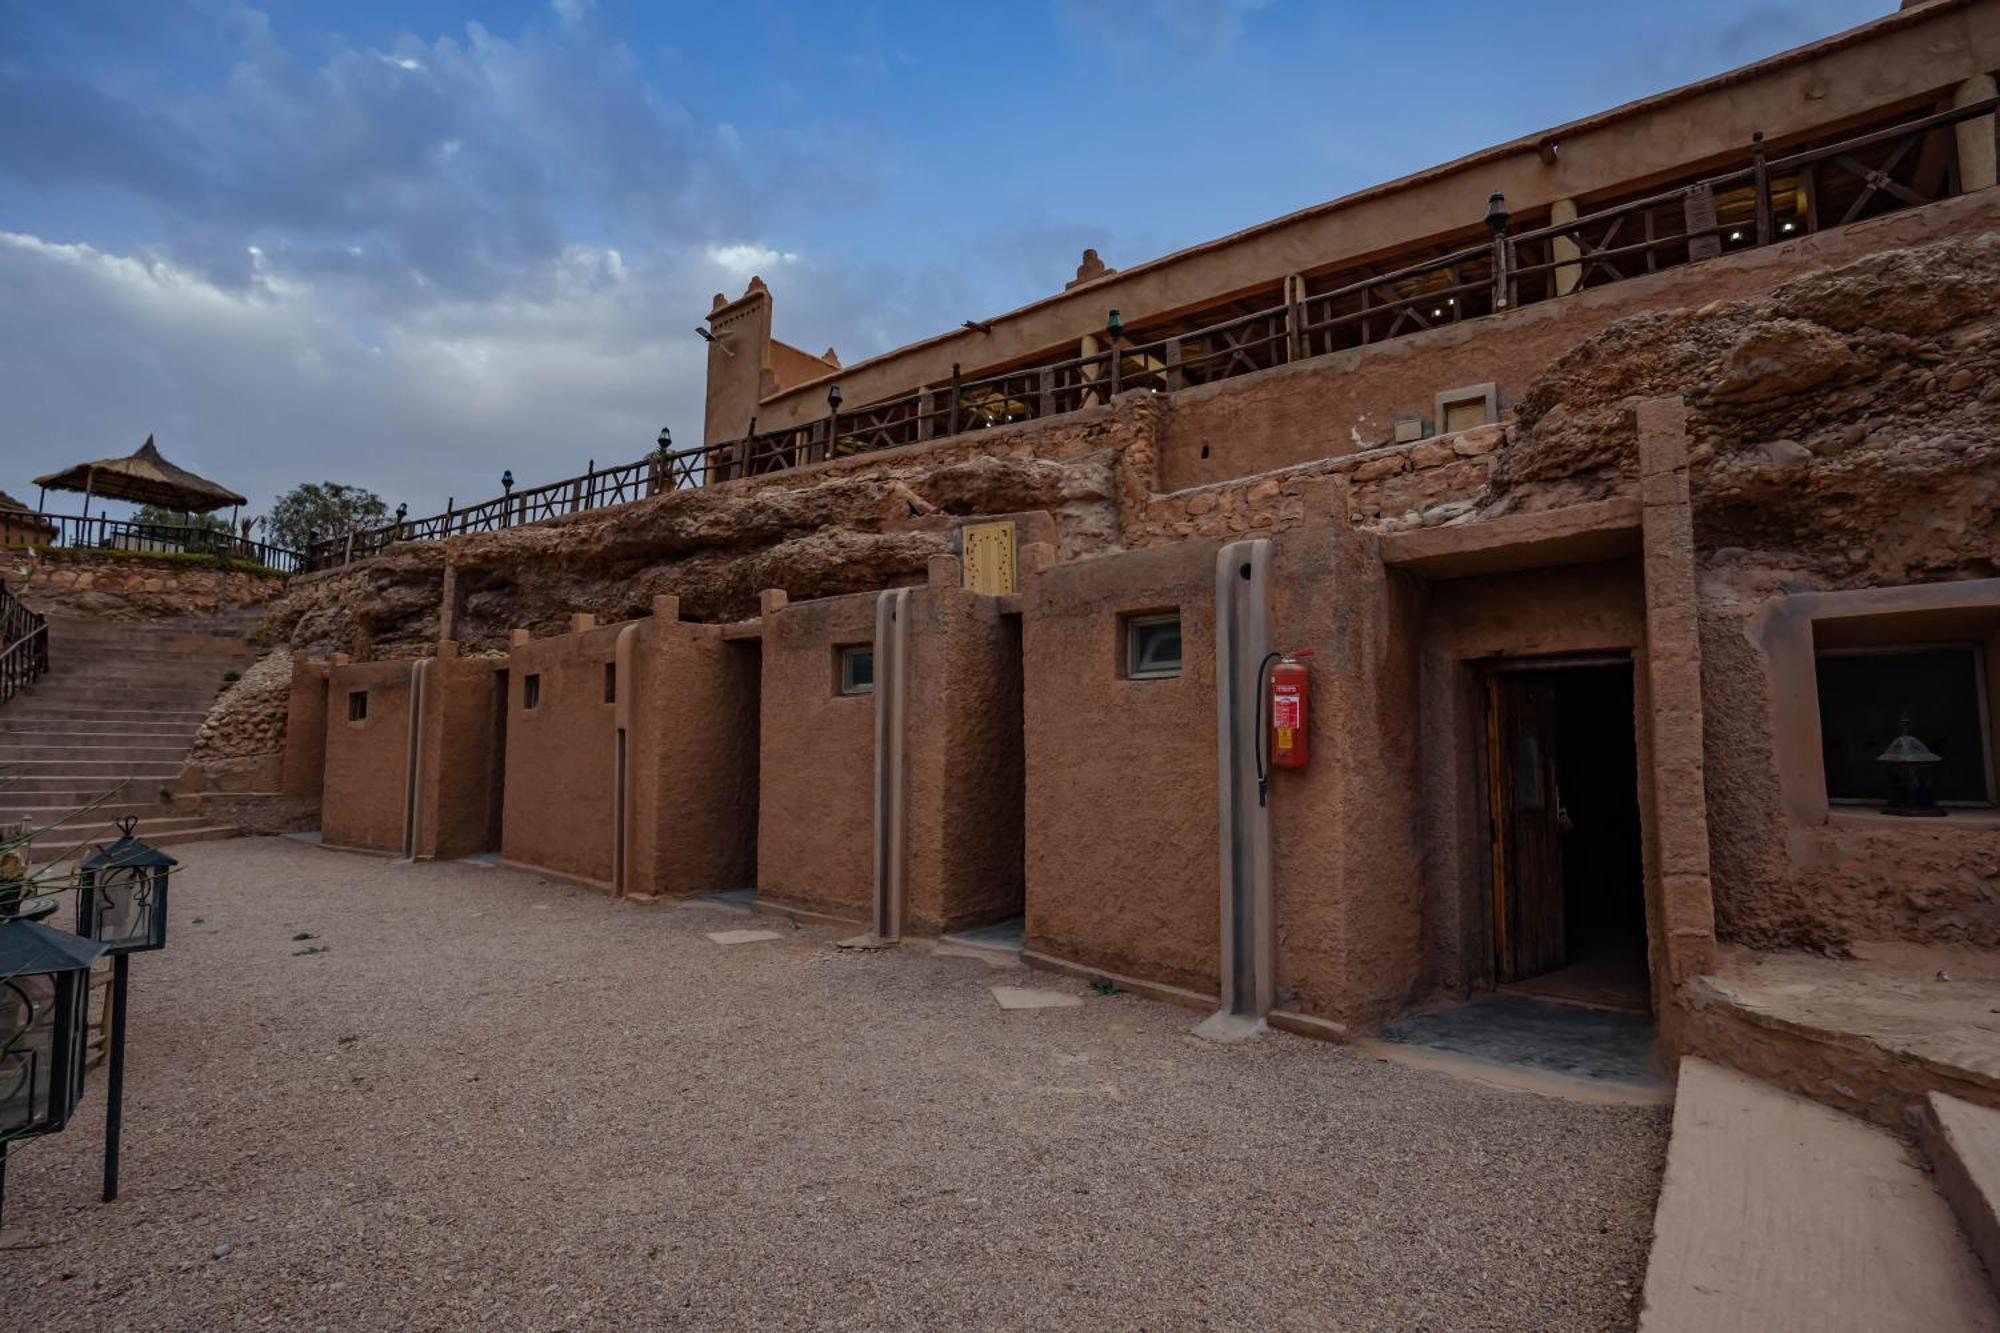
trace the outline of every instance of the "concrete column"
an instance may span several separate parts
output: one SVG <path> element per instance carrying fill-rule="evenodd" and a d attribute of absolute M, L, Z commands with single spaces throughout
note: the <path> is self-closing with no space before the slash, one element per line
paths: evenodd
<path fill-rule="evenodd" d="M 1551 239 L 1552 257 L 1559 265 L 1554 271 L 1555 294 L 1559 296 L 1573 292 L 1580 284 L 1582 271 L 1580 263 L 1568 262 L 1580 259 L 1581 247 L 1572 236 L 1560 235 Z M 1552 202 L 1550 220 L 1552 226 L 1575 222 L 1579 214 L 1575 200 L 1564 198 Z"/>
<path fill-rule="evenodd" d="M 1258 748 L 1261 737 L 1260 667 L 1270 648 L 1269 595 L 1270 540 L 1261 538 L 1232 542 L 1218 553 L 1215 580 L 1216 691 L 1218 724 L 1218 781 L 1220 805 L 1220 1009 L 1197 1027 L 1196 1034 L 1214 1040 L 1241 1040 L 1263 1031 L 1274 997 L 1270 822 L 1258 785 Z"/>
<path fill-rule="evenodd" d="M 1996 125 L 1992 114 L 1959 123 L 1955 129 L 1961 193 L 1996 185 Z M 1996 96 L 1996 80 L 1992 74 L 1980 74 L 1964 80 L 1953 92 L 1953 108 L 1965 107 Z"/>
<path fill-rule="evenodd" d="M 1714 914 L 1706 814 L 1698 600 L 1687 453 L 1686 406 L 1678 397 L 1641 401 L 1636 410 L 1642 513 L 1642 541 L 1647 629 L 1647 689 L 1651 744 L 1649 783 L 1653 807 L 1653 853 L 1649 859 L 1658 890 L 1651 952 L 1657 999 L 1664 1019 L 1675 989 L 1687 979 L 1713 969 L 1715 956 Z"/>

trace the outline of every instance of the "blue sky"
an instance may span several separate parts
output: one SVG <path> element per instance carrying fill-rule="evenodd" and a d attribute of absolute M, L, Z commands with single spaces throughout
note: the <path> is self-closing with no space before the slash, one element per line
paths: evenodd
<path fill-rule="evenodd" d="M 1022 3 L 642 3 L 638 0 L 510 0 L 506 3 L 0 0 L 0 448 L 0 487 L 33 502 L 32 474 L 129 449 L 154 432 L 169 456 L 245 490 L 257 506 L 302 479 L 356 482 L 422 512 L 494 491 L 503 467 L 528 484 L 641 454 L 662 424 L 698 443 L 703 355 L 693 331 L 715 290 L 737 294 L 753 270 L 774 288 L 779 337 L 852 360 L 1058 290 L 1087 244 L 1121 267 L 1514 136 L 1729 68 L 1890 11 L 1890 0 L 1685 0 L 1670 4 L 1309 3 L 1299 0 L 1026 0 Z"/>

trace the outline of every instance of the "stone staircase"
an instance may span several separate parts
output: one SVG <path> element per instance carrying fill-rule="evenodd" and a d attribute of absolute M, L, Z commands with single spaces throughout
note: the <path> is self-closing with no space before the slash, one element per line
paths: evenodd
<path fill-rule="evenodd" d="M 156 846 L 233 835 L 235 829 L 212 823 L 173 799 L 173 790 L 196 733 L 230 670 L 245 670 L 259 656 L 246 637 L 259 615 L 254 609 L 218 616 L 146 623 L 49 619 L 51 671 L 27 691 L 0 707 L 0 827 L 21 824 L 52 830 L 31 847 L 34 860 L 58 859 L 78 844 L 115 837 L 114 818 L 138 816 L 138 834 Z M 82 807 L 109 793 L 103 804 L 85 812 Z"/>

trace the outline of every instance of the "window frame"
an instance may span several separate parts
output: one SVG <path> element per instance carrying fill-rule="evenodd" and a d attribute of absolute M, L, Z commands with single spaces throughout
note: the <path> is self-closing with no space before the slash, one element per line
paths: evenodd
<path fill-rule="evenodd" d="M 348 709 L 347 720 L 351 723 L 365 722 L 369 716 L 371 690 L 364 688 L 348 690 Z"/>
<path fill-rule="evenodd" d="M 1121 617 L 1123 645 L 1122 661 L 1124 678 L 1134 680 L 1157 680 L 1178 678 L 1185 669 L 1185 658 L 1182 617 L 1178 608 L 1131 613 Z M 1176 639 L 1182 643 L 1182 649 L 1171 668 L 1142 666 L 1142 639 L 1144 630 L 1172 624 Z"/>
<path fill-rule="evenodd" d="M 522 708 L 523 712 L 539 710 L 541 701 L 541 673 L 527 673 L 522 676 Z"/>
<path fill-rule="evenodd" d="M 874 694 L 875 685 L 874 648 L 872 643 L 837 645 L 835 652 L 835 690 L 840 697 L 860 697 Z M 864 683 L 855 682 L 853 667 L 864 655 L 868 663 L 868 680 Z"/>
<path fill-rule="evenodd" d="M 1938 798 L 1937 805 L 1950 809 L 1989 810 L 2000 808 L 2000 781 L 1996 781 L 1996 745 L 1988 686 L 1989 672 L 1984 642 L 1959 639 L 1813 647 L 1812 660 L 1815 677 L 1815 724 L 1821 739 L 1820 762 L 1821 790 L 1829 809 L 1867 809 L 1882 804 L 1882 796 L 1834 795 L 1823 756 L 1826 726 L 1825 703 L 1818 699 L 1817 678 L 1819 660 L 1831 657 L 1883 657 L 1957 651 L 1966 653 L 1971 670 L 1977 721 L 1977 736 L 1986 791 L 1986 799 Z"/>

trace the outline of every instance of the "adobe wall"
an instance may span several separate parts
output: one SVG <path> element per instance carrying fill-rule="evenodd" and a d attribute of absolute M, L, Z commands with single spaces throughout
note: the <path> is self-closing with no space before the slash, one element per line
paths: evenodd
<path fill-rule="evenodd" d="M 1268 606 L 1274 651 L 1311 649 L 1307 768 L 1272 772 L 1269 793 L 1277 1006 L 1356 1027 L 1371 1026 L 1421 992 L 1426 968 L 1417 744 L 1423 721 L 1417 694 L 1416 596 L 1409 582 L 1385 574 L 1372 540 L 1348 525 L 1346 484 L 1339 480 L 1314 483 L 1300 498 L 1307 518 L 1273 542 Z"/>
<path fill-rule="evenodd" d="M 872 913 L 874 874 L 874 696 L 839 694 L 837 649 L 844 645 L 873 644 L 877 598 L 871 593 L 786 605 L 763 617 L 757 855 L 759 900 L 858 922 Z"/>
<path fill-rule="evenodd" d="M 497 679 L 494 659 L 458 657 L 456 643 L 446 642 L 423 674 L 422 743 L 418 775 L 415 853 L 421 859 L 455 859 L 494 848 L 498 831 L 492 827 L 491 799 L 497 755 L 494 734 Z"/>
<path fill-rule="evenodd" d="M 1003 615 L 998 600 L 959 587 L 959 562 L 941 559 L 936 572 L 945 582 L 914 591 L 908 601 L 905 701 L 906 791 L 904 888 L 905 926 L 921 932 L 940 933 L 1003 920 L 1023 913 L 1024 781 L 1021 631 L 1018 618 Z"/>
<path fill-rule="evenodd" d="M 1821 767 L 1812 621 L 1849 616 L 1955 616 L 1949 629 L 1911 628 L 1915 641 L 1972 638 L 2000 648 L 2000 578 L 1832 592 L 1770 593 L 1756 586 L 1741 568 L 1712 567 L 1705 587 L 1702 622 L 1709 821 L 1715 866 L 1716 913 L 1722 939 L 1751 946 L 1834 949 L 1865 940 L 2000 947 L 2000 812 L 1955 808 L 1943 819 L 1907 819 L 1883 814 L 1875 807 L 1829 804 Z"/>
<path fill-rule="evenodd" d="M 1214 544 L 1190 542 L 1044 568 L 1025 582 L 1023 615 L 1024 723 L 1026 763 L 1026 948 L 1039 955 L 1214 996 L 1219 986 L 1218 808 L 1214 623 Z M 1175 678 L 1128 680 L 1123 669 L 1125 615 L 1179 608 L 1184 668 Z"/>
<path fill-rule="evenodd" d="M 616 704 L 605 700 L 605 665 L 613 661 L 621 626 L 613 625 L 515 645 L 508 655 L 508 699 L 501 854 L 509 862 L 546 870 L 609 888 L 613 876 Z M 531 710 L 523 706 L 530 676 L 540 676 L 539 705 Z"/>
<path fill-rule="evenodd" d="M 1696 307 L 1720 300 L 1760 296 L 1804 271 L 1841 264 L 1869 254 L 2000 227 L 2000 189 L 1989 190 L 1773 245 L 1578 291 L 1569 296 L 1168 395 L 1159 453 L 1159 490 L 1171 492 L 1386 445 L 1395 412 L 1412 409 L 1431 419 L 1436 392 L 1489 382 L 1499 385 L 1503 411 L 1563 353 L 1618 320 L 1658 310 Z"/>
<path fill-rule="evenodd" d="M 311 660 L 304 650 L 296 650 L 291 654 L 292 674 L 286 702 L 284 740 L 280 786 L 285 796 L 318 800 L 323 788 L 326 763 L 327 719 L 329 696 L 329 664 Z"/>
<path fill-rule="evenodd" d="M 388 852 L 402 851 L 407 800 L 412 674 L 417 664 L 410 661 L 333 664 L 328 670 L 321 833 L 325 845 Z M 359 721 L 349 721 L 349 696 L 358 690 L 368 693 L 367 717 Z"/>
<path fill-rule="evenodd" d="M 679 897 L 744 888 L 756 884 L 757 813 L 759 806 L 759 735 L 760 653 L 756 640 L 726 641 L 720 627 L 679 622 L 670 598 L 661 612 L 641 623 L 632 656 L 635 666 L 629 727 L 632 823 L 627 893 Z"/>

